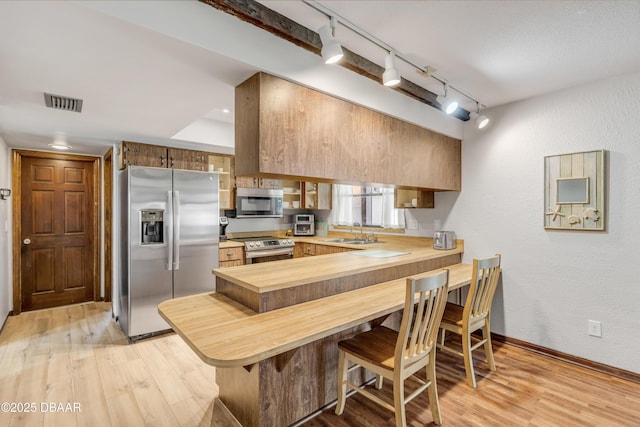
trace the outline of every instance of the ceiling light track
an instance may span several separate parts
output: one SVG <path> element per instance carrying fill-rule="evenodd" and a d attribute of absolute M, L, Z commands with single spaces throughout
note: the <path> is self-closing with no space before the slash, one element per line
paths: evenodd
<path fill-rule="evenodd" d="M 430 66 L 421 66 L 416 64 L 396 49 L 371 34 L 329 8 L 314 0 L 301 0 L 303 3 L 330 18 L 333 24 L 338 23 L 359 35 L 384 50 L 416 69 L 417 72 L 425 77 L 430 77 L 445 85 L 447 88 L 455 91 L 474 102 L 479 106 L 483 106 L 478 99 L 467 92 L 457 87 L 452 85 L 444 78 L 435 74 L 435 69 Z"/>
<path fill-rule="evenodd" d="M 241 20 L 264 30 L 317 55 L 321 55 L 322 43 L 319 34 L 281 14 L 254 0 L 199 0 L 216 9 L 229 14 Z M 339 65 L 366 78 L 379 82 L 385 70 L 382 66 L 342 46 L 344 57 L 339 61 Z M 442 106 L 436 101 L 438 94 L 407 79 L 402 79 L 401 83 L 392 88 L 404 95 L 437 109 L 442 110 Z M 458 108 L 451 116 L 463 121 L 469 121 L 472 110 L 468 111 L 464 108 Z M 429 65 L 416 71 L 423 77 L 429 77 L 437 70 Z M 395 51 L 396 59 L 399 52 Z M 390 53 L 392 49 L 386 51 Z M 323 12 L 325 16 L 329 16 Z"/>

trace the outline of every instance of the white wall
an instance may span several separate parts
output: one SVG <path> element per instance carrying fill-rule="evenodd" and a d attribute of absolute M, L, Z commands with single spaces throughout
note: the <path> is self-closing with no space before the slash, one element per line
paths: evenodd
<path fill-rule="evenodd" d="M 11 215 L 12 197 L 7 200 L 0 200 L 0 326 L 2 326 L 12 308 L 12 290 L 11 265 L 12 261 L 11 250 Z M 10 150 L 4 140 L 0 136 L 0 188 L 11 188 L 11 156 Z"/>
<path fill-rule="evenodd" d="M 430 228 L 436 216 L 441 218 L 446 229 L 455 230 L 460 238 L 465 239 L 465 261 L 498 253 L 503 254 L 503 282 L 494 302 L 492 329 L 498 333 L 559 351 L 634 372 L 640 374 L 640 343 L 636 338 L 640 330 L 640 274 L 636 250 L 640 241 L 640 119 L 640 73 L 610 79 L 486 111 L 493 120 L 489 128 L 480 131 L 467 124 L 463 146 L 463 189 L 461 193 L 436 194 L 436 209 L 415 211 L 423 227 Z M 543 228 L 544 156 L 592 150 L 603 149 L 608 150 L 608 219 L 605 232 L 547 231 Z M 602 338 L 587 336 L 587 319 L 602 321 Z"/>

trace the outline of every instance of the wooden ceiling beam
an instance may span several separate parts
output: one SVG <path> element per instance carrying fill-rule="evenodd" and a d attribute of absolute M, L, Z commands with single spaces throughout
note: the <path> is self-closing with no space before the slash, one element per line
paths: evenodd
<path fill-rule="evenodd" d="M 200 0 L 200 1 L 271 33 L 320 56 L 322 45 L 319 35 L 315 32 L 253 0 Z M 344 58 L 337 64 L 377 82 L 381 82 L 384 68 L 373 62 L 351 51 L 343 46 Z M 399 86 L 391 88 L 437 109 L 442 110 L 441 106 L 436 101 L 437 94 L 430 91 L 402 77 Z M 459 108 L 451 115 L 463 121 L 469 120 L 470 112 L 462 108 Z"/>

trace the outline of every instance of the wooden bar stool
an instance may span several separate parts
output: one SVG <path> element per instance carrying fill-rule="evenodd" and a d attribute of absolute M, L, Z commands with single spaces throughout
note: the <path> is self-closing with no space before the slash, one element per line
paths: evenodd
<path fill-rule="evenodd" d="M 411 277 L 407 279 L 404 311 L 399 332 L 380 326 L 347 340 L 339 342 L 338 389 L 338 401 L 335 412 L 340 416 L 345 408 L 347 386 L 395 413 L 396 426 L 406 426 L 405 404 L 427 388 L 434 423 L 442 424 L 437 393 L 435 370 L 435 347 L 438 329 L 446 302 L 448 287 L 448 269 L 439 272 Z M 347 378 L 348 372 L 363 366 L 376 374 L 376 388 L 381 389 L 384 377 L 393 381 L 394 399 L 393 405 L 352 383 Z M 421 384 L 418 389 L 405 398 L 404 382 L 408 377 L 412 377 Z M 418 378 L 414 373 L 426 366 L 426 380 Z M 355 364 L 348 369 L 349 361 Z"/>
<path fill-rule="evenodd" d="M 491 258 L 473 260 L 472 277 L 468 294 L 464 306 L 451 303 L 447 303 L 440 327 L 441 333 L 441 342 L 437 344 L 437 348 L 463 357 L 464 359 L 467 381 L 471 387 L 476 388 L 476 381 L 473 366 L 472 351 L 483 345 L 490 371 L 496 370 L 492 349 L 490 330 L 490 311 L 492 302 L 501 272 L 501 256 L 497 255 Z M 460 334 L 462 341 L 462 352 L 446 345 L 446 331 Z M 482 329 L 482 339 L 475 338 L 470 334 L 479 329 Z M 477 341 L 471 346 L 472 340 Z"/>

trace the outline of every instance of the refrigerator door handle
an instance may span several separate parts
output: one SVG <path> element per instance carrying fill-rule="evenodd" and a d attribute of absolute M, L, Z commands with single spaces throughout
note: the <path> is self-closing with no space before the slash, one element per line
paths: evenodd
<path fill-rule="evenodd" d="M 173 220 L 168 222 L 168 233 L 167 256 L 168 261 L 166 265 L 166 270 L 173 270 Z M 168 214 L 169 218 L 173 219 L 173 196 L 172 191 L 167 191 L 167 204 Z"/>
<path fill-rule="evenodd" d="M 174 226 L 175 237 L 174 252 L 175 250 L 174 256 L 175 260 L 174 265 L 174 269 L 178 270 L 180 266 L 180 203 L 180 191 L 174 191 L 174 199 L 173 197 L 174 207 L 173 206 L 174 214 L 173 216 L 174 220 L 173 222 Z"/>

